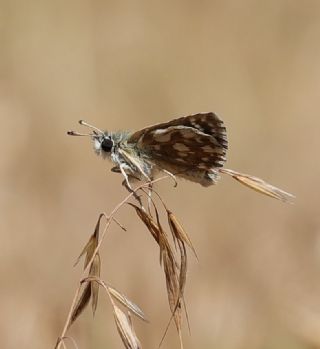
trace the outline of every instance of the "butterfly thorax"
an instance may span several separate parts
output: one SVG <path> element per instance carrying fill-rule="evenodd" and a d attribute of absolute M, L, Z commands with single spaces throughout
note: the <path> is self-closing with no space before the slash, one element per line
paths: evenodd
<path fill-rule="evenodd" d="M 149 157 L 146 153 L 140 151 L 136 146 L 136 144 L 128 142 L 131 135 L 131 133 L 127 131 L 119 131 L 115 132 L 106 132 L 102 135 L 93 136 L 94 149 L 97 155 L 101 156 L 105 159 L 110 159 L 115 164 L 117 168 L 124 170 L 126 174 L 139 179 L 151 177 L 152 167 Z"/>

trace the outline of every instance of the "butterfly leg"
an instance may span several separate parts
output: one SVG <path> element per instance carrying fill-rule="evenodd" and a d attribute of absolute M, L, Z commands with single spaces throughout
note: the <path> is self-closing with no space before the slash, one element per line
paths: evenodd
<path fill-rule="evenodd" d="M 130 189 L 132 193 L 133 190 L 131 186 L 129 181 L 129 177 L 125 171 L 125 164 L 121 163 L 120 162 L 119 169 L 124 178 L 124 180 L 126 183 L 126 187 Z"/>
<path fill-rule="evenodd" d="M 116 167 L 111 168 L 111 171 L 115 173 L 121 173 L 120 168 L 118 166 L 114 166 Z"/>
<path fill-rule="evenodd" d="M 111 171 L 115 173 L 122 173 L 119 167 L 118 166 L 114 166 L 116 167 L 111 168 Z M 127 173 L 128 179 L 130 178 L 134 180 L 139 180 L 137 181 L 141 180 L 137 177 L 132 175 L 133 174 L 128 175 Z"/>

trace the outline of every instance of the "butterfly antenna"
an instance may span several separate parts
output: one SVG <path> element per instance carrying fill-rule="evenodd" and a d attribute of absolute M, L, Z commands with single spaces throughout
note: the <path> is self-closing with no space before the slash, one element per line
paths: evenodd
<path fill-rule="evenodd" d="M 87 122 L 83 120 L 79 120 L 79 124 L 82 125 L 86 126 L 94 130 L 103 135 L 104 133 L 103 131 L 94 126 L 87 123 Z"/>
<path fill-rule="evenodd" d="M 95 135 L 95 133 L 91 134 L 90 133 L 86 134 L 82 133 L 79 133 L 75 131 L 69 130 L 71 131 L 67 131 L 67 134 L 73 136 L 91 136 L 91 137 Z"/>

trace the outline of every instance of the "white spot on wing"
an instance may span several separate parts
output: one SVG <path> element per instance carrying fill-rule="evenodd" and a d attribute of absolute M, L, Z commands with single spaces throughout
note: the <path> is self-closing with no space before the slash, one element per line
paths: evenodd
<path fill-rule="evenodd" d="M 168 129 L 157 129 L 153 131 L 153 134 L 156 135 L 160 135 L 168 131 L 166 130 Z"/>
<path fill-rule="evenodd" d="M 154 131 L 153 130 L 154 138 L 159 142 L 169 142 L 171 139 L 171 134 L 169 133 L 165 133 L 168 131 L 164 129 L 159 129 Z"/>

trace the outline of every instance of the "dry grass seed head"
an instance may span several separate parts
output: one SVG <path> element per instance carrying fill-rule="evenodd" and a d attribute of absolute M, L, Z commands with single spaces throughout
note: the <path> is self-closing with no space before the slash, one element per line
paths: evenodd
<path fill-rule="evenodd" d="M 163 266 L 165 275 L 167 292 L 169 306 L 179 335 L 181 332 L 181 300 L 186 278 L 186 255 L 183 241 L 180 240 L 180 235 L 178 234 L 178 241 L 180 253 L 180 266 L 176 261 L 174 254 L 166 234 L 161 225 L 157 208 L 155 204 L 154 206 L 157 222 L 154 221 L 152 217 L 141 208 L 135 205 L 130 203 L 131 206 L 135 208 L 137 214 L 142 221 L 154 237 L 158 244 L 160 249 L 160 262 L 163 261 Z"/>
<path fill-rule="evenodd" d="M 260 193 L 276 199 L 286 203 L 292 203 L 293 199 L 295 198 L 294 195 L 284 191 L 283 190 L 272 185 L 257 177 L 252 176 L 247 174 L 243 174 L 229 169 L 220 169 L 219 172 L 229 175 L 241 183 L 250 188 Z"/>
<path fill-rule="evenodd" d="M 170 249 L 170 245 L 164 232 L 161 226 L 154 221 L 153 217 L 141 208 L 131 203 L 128 204 L 133 207 L 135 210 L 138 216 L 145 225 L 159 246 L 160 252 L 160 265 L 162 265 L 163 255 L 163 251 L 167 249 Z M 171 253 L 172 255 L 172 250 Z"/>
<path fill-rule="evenodd" d="M 110 294 L 113 298 L 119 302 L 130 311 L 132 311 L 134 315 L 135 315 L 142 320 L 146 322 L 148 322 L 147 318 L 145 316 L 144 312 L 133 302 L 129 299 L 123 294 L 118 291 L 114 288 L 112 286 L 108 285 L 108 290 Z"/>
<path fill-rule="evenodd" d="M 95 277 L 100 278 L 101 262 L 100 256 L 98 252 L 94 257 L 93 261 L 90 268 L 89 275 Z M 99 285 L 97 282 L 93 281 L 91 283 L 90 281 L 91 289 L 91 293 L 92 297 L 91 302 L 93 315 L 94 315 L 96 310 L 98 301 Z"/>
<path fill-rule="evenodd" d="M 124 345 L 126 349 L 138 349 L 142 348 L 142 347 L 137 337 L 133 328 L 131 320 L 130 315 L 126 316 L 122 310 L 114 304 L 114 315 L 116 326 Z"/>
<path fill-rule="evenodd" d="M 68 328 L 71 326 L 83 311 L 88 304 L 90 300 L 91 296 L 91 287 L 90 283 L 86 283 L 82 292 L 74 308 L 73 309 L 69 325 L 68 324 Z"/>
<path fill-rule="evenodd" d="M 168 219 L 168 223 L 173 237 L 187 244 L 189 247 L 193 252 L 196 258 L 198 259 L 195 249 L 187 233 L 179 222 L 175 216 L 170 210 L 166 209 Z"/>
<path fill-rule="evenodd" d="M 73 309 L 69 326 L 75 321 L 85 308 L 88 304 L 91 298 L 92 311 L 94 316 L 97 307 L 99 287 L 99 284 L 94 281 L 86 283 L 80 296 Z M 99 217 L 95 227 L 94 232 L 90 237 L 87 243 L 80 254 L 75 264 L 77 264 L 83 255 L 86 254 L 84 265 L 85 270 L 91 260 L 98 245 L 100 224 L 101 218 L 103 217 L 103 213 Z M 94 257 L 89 271 L 89 275 L 99 278 L 100 276 L 101 264 L 101 260 L 98 252 Z"/>
<path fill-rule="evenodd" d="M 93 256 L 95 250 L 98 245 L 99 239 L 99 234 L 101 218 L 105 215 L 101 214 L 100 214 L 94 230 L 94 233 L 90 236 L 89 240 L 83 249 L 79 256 L 74 265 L 77 265 L 83 255 L 86 254 L 84 265 L 84 270 L 87 266 Z"/>

